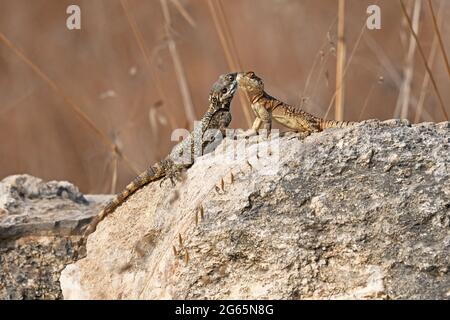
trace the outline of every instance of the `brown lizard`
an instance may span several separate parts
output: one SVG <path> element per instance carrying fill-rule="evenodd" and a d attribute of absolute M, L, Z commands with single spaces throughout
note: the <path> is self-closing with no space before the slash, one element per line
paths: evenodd
<path fill-rule="evenodd" d="M 192 166 L 195 158 L 203 154 L 206 148 L 211 146 L 218 134 L 217 129 L 224 135 L 226 127 L 231 123 L 230 103 L 237 88 L 236 77 L 236 73 L 222 74 L 212 87 L 209 97 L 209 106 L 205 115 L 201 118 L 200 125 L 194 126 L 194 129 L 188 136 L 175 146 L 167 157 L 151 166 L 145 171 L 138 176 L 121 192 L 117 194 L 91 222 L 86 229 L 81 239 L 81 244 L 85 243 L 88 235 L 95 231 L 97 226 L 105 217 L 111 213 L 129 197 L 144 186 L 154 181 L 167 177 L 174 183 L 174 179 L 182 171 Z"/>
<path fill-rule="evenodd" d="M 237 78 L 238 87 L 246 93 L 249 99 L 256 118 L 248 135 L 257 134 L 261 128 L 267 130 L 265 134 L 269 135 L 272 125 L 272 119 L 286 127 L 302 133 L 308 135 L 313 132 L 321 131 L 327 128 L 342 128 L 354 124 L 354 122 L 327 120 L 317 117 L 302 110 L 282 102 L 266 93 L 264 90 L 264 84 L 261 78 L 255 75 L 252 71 L 238 73 Z"/>

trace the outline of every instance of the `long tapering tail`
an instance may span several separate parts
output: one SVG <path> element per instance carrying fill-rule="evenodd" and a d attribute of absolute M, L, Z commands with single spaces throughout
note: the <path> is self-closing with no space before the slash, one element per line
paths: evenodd
<path fill-rule="evenodd" d="M 159 162 L 154 165 L 150 167 L 145 171 L 135 178 L 132 182 L 128 184 L 124 190 L 114 196 L 108 203 L 93 219 L 88 226 L 84 232 L 80 241 L 83 245 L 86 241 L 88 236 L 95 231 L 97 226 L 104 218 L 115 210 L 119 206 L 130 196 L 135 193 L 139 189 L 153 181 L 157 180 L 165 176 L 165 165 L 161 162 Z"/>
<path fill-rule="evenodd" d="M 323 120 L 320 124 L 321 131 L 322 130 L 329 128 L 342 128 L 354 125 L 357 122 L 346 121 L 328 120 Z"/>

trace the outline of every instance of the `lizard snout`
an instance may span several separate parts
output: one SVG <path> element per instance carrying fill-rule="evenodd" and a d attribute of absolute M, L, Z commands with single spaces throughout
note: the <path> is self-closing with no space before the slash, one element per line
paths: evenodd
<path fill-rule="evenodd" d="M 240 82 L 239 81 L 244 77 L 245 73 L 246 72 L 239 72 L 238 74 L 237 72 L 236 81 Z"/>

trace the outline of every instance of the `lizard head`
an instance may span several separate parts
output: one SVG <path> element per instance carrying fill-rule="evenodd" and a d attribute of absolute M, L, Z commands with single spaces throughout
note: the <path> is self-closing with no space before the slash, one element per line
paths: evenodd
<path fill-rule="evenodd" d="M 208 133 L 214 132 L 212 136 L 214 141 L 216 135 L 216 131 L 219 129 L 223 136 L 232 119 L 230 109 L 231 101 L 237 89 L 236 77 L 237 73 L 229 73 L 218 76 L 220 77 L 212 86 L 209 97 L 209 107 L 207 112 L 202 119 L 201 135 L 204 142 L 207 142 L 206 145 L 212 146 L 211 139 L 207 138 L 205 140 L 205 135 L 208 136 Z M 205 145 L 202 145 L 202 151 L 205 151 Z"/>
<path fill-rule="evenodd" d="M 213 107 L 215 106 L 222 109 L 225 107 L 229 107 L 231 101 L 237 88 L 236 77 L 237 73 L 229 73 L 220 75 L 218 80 L 213 84 L 209 97 L 209 101 Z"/>
<path fill-rule="evenodd" d="M 254 72 L 250 71 L 251 72 L 241 72 L 237 74 L 237 81 L 239 88 L 243 89 L 243 90 L 252 95 L 261 94 L 264 90 L 264 84 L 261 78 L 258 77 Z"/>

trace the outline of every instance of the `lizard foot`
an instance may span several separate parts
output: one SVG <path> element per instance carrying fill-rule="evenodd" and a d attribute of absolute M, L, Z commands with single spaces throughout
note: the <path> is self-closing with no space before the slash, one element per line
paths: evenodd
<path fill-rule="evenodd" d="M 172 185 L 172 187 L 175 187 L 177 182 L 180 182 L 186 179 L 185 170 L 186 172 L 185 168 L 173 168 L 166 173 L 166 180 L 167 179 L 169 179 Z M 162 183 L 165 179 L 164 179 L 160 181 L 160 186 L 162 186 Z"/>
<path fill-rule="evenodd" d="M 235 138 L 237 140 L 244 139 L 248 139 L 254 136 L 259 135 L 257 134 L 259 133 L 252 129 L 250 129 L 240 134 L 235 134 L 233 138 Z"/>
<path fill-rule="evenodd" d="M 265 129 L 263 129 L 259 131 L 258 134 L 261 138 L 261 139 L 266 140 L 268 140 L 272 137 L 271 132 L 272 131 Z"/>
<path fill-rule="evenodd" d="M 295 136 L 291 136 L 293 137 L 289 138 L 289 140 L 295 139 L 295 138 L 299 140 L 303 140 L 311 134 L 310 132 L 298 131 Z"/>

